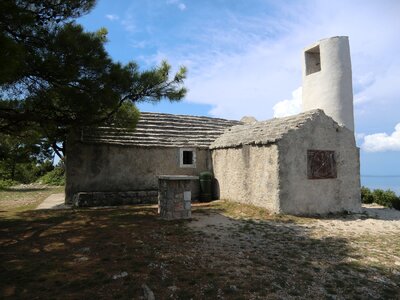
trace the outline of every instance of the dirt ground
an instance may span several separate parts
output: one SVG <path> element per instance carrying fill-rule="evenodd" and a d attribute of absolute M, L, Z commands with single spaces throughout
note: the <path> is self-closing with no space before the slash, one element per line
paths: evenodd
<path fill-rule="evenodd" d="M 259 282 L 258 292 L 245 297 L 281 299 L 300 298 L 326 299 L 373 298 L 399 299 L 400 292 L 400 211 L 375 205 L 364 205 L 362 214 L 352 215 L 338 215 L 322 218 L 292 218 L 280 220 L 271 216 L 264 218 L 247 218 L 241 213 L 239 219 L 232 210 L 222 214 L 214 213 L 197 216 L 195 220 L 187 225 L 194 230 L 203 232 L 208 238 L 202 249 L 207 252 L 213 249 L 214 253 L 224 252 L 229 258 L 230 272 L 243 272 L 240 276 L 251 279 L 252 283 Z M 216 267 L 224 268 L 222 261 L 215 261 Z M 293 285 L 288 284 L 288 278 L 293 278 Z M 248 262 L 249 260 L 256 263 L 256 267 Z M 254 266 L 249 271 L 248 266 Z M 239 206 L 233 210 L 240 210 Z"/>
<path fill-rule="evenodd" d="M 163 221 L 158 218 L 156 206 L 132 206 L 113 208 L 70 210 L 26 210 L 0 218 L 0 254 L 2 258 L 0 272 L 0 298 L 12 299 L 145 299 L 145 290 L 150 290 L 157 299 L 377 299 L 400 299 L 400 212 L 375 206 L 366 206 L 363 215 L 338 215 L 321 218 L 307 218 L 273 215 L 259 208 L 222 201 L 209 203 L 193 205 L 193 218 L 189 221 Z"/>

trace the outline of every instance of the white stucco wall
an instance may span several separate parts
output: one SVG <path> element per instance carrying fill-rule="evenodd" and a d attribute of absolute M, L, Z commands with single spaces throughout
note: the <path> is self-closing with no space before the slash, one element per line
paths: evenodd
<path fill-rule="evenodd" d="M 344 127 L 338 126 L 333 120 L 322 115 L 315 120 L 304 125 L 301 130 L 291 132 L 282 140 L 278 142 L 280 186 L 279 194 L 280 202 L 280 212 L 299 215 L 308 215 L 334 213 L 344 211 L 357 212 L 361 211 L 359 164 L 359 152 L 356 146 L 353 132 Z M 337 170 L 337 178 L 325 179 L 308 179 L 307 172 L 307 150 L 328 150 L 335 151 Z"/>
<path fill-rule="evenodd" d="M 349 43 L 348 37 L 341 36 L 324 39 L 306 48 L 303 54 L 303 75 L 302 106 L 303 111 L 314 109 L 322 109 L 327 115 L 332 117 L 335 121 L 353 131 L 354 131 L 353 97 L 352 84 L 352 74 Z M 317 65 L 318 61 L 314 57 L 319 46 L 320 65 Z M 314 73 L 307 74 L 307 60 L 309 63 L 308 70 Z M 307 55 L 311 51 L 313 55 Z M 320 71 L 315 70 L 320 67 Z"/>
<path fill-rule="evenodd" d="M 278 211 L 278 194 L 279 190 L 278 171 L 278 154 L 276 145 L 264 146 L 252 146 L 246 145 L 242 147 L 223 149 L 216 149 L 212 151 L 213 171 L 219 187 L 219 198 L 244 203 L 251 204 L 266 208 L 272 211 Z"/>

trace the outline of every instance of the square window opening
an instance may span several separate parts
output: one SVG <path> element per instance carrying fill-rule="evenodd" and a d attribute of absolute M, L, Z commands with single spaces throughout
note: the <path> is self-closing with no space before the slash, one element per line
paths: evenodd
<path fill-rule="evenodd" d="M 179 166 L 182 168 L 196 168 L 196 150 L 193 148 L 182 148 L 180 149 L 179 150 Z"/>
<path fill-rule="evenodd" d="M 182 154 L 182 161 L 183 165 L 193 165 L 193 151 L 184 150 Z"/>
<path fill-rule="evenodd" d="M 321 71 L 321 64 L 320 49 L 319 45 L 310 49 L 305 52 L 305 61 L 306 71 L 306 75 L 308 75 Z"/>

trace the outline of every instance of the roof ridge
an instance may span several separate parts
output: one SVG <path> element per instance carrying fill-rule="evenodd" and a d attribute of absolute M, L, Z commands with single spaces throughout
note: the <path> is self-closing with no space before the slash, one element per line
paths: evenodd
<path fill-rule="evenodd" d="M 180 118 L 188 118 L 192 119 L 195 118 L 212 120 L 225 121 L 232 122 L 236 122 L 240 123 L 240 121 L 238 120 L 232 120 L 228 119 L 211 117 L 207 116 L 186 115 L 180 114 L 160 113 L 149 112 L 140 112 L 140 115 L 155 116 L 163 116 L 175 118 L 177 117 Z"/>

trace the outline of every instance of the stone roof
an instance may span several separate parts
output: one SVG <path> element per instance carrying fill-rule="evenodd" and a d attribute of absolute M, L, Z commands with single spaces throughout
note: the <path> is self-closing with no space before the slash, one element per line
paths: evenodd
<path fill-rule="evenodd" d="M 141 112 L 140 118 L 134 130 L 119 128 L 107 127 L 89 128 L 82 130 L 81 142 L 124 145 L 151 147 L 191 147 L 206 148 L 229 127 L 236 125 L 241 124 L 239 121 L 235 121 L 216 118 L 158 113 Z"/>
<path fill-rule="evenodd" d="M 210 149 L 238 147 L 244 145 L 266 145 L 275 143 L 283 138 L 290 131 L 296 130 L 302 127 L 306 123 L 311 120 L 322 117 L 328 118 L 322 110 L 316 109 L 317 110 L 312 110 L 292 116 L 281 118 L 276 118 L 265 121 L 254 123 L 239 125 L 230 128 L 225 131 L 225 133 L 218 138 L 210 145 Z"/>

